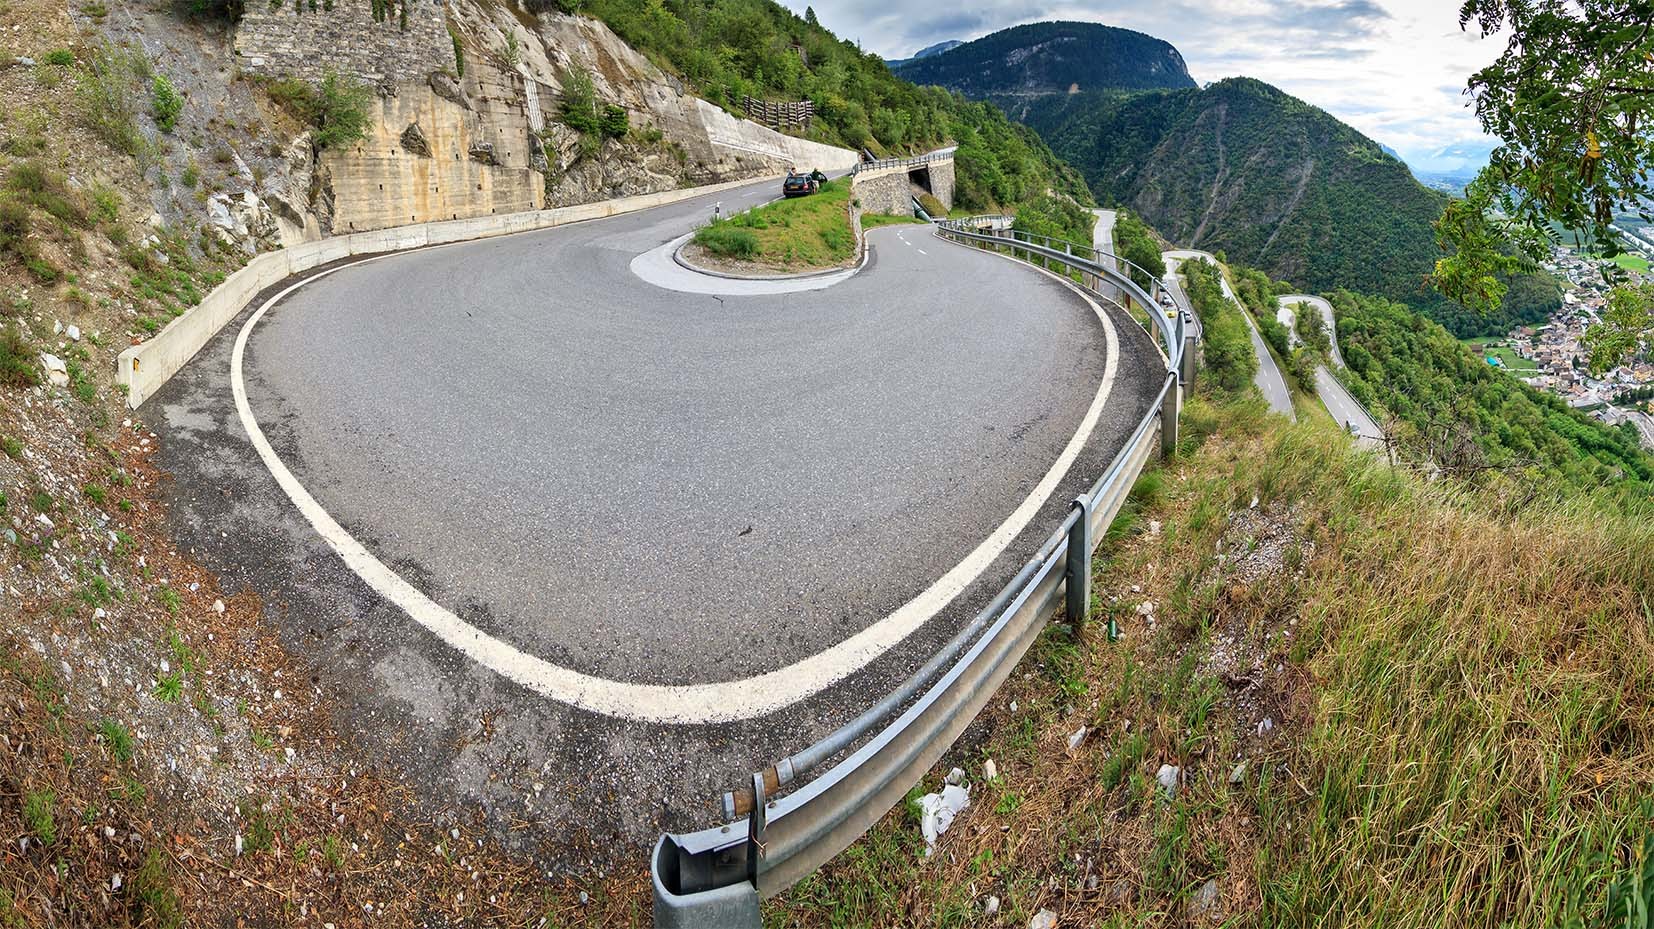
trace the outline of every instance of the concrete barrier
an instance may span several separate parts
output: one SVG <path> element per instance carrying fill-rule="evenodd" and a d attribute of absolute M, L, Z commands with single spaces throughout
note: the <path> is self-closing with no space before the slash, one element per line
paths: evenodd
<path fill-rule="evenodd" d="M 295 274 L 353 256 L 395 252 L 553 227 L 653 208 L 754 183 L 762 177 L 739 180 L 566 207 L 402 226 L 328 238 L 258 255 L 206 295 L 201 302 L 173 320 L 155 336 L 120 353 L 117 359 L 116 383 L 126 386 L 128 406 L 135 409 L 152 396 L 261 291 Z"/>

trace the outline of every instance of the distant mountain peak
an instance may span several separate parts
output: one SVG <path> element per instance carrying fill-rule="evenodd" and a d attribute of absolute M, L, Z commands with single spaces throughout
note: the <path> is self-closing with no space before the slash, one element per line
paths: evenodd
<path fill-rule="evenodd" d="M 974 97 L 1071 93 L 1075 91 L 1175 89 L 1196 87 L 1181 55 L 1170 43 L 1142 33 L 1092 22 L 1045 22 L 1013 27 L 937 52 L 889 64 L 902 77 L 915 83 L 940 85 Z"/>
<path fill-rule="evenodd" d="M 927 58 L 950 50 L 964 44 L 963 40 L 947 40 L 926 47 L 914 53 L 909 60 Z"/>

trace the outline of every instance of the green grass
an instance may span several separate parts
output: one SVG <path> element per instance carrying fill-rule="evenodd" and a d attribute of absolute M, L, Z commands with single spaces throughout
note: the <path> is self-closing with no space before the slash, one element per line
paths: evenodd
<path fill-rule="evenodd" d="M 1649 260 L 1633 253 L 1626 252 L 1615 256 L 1614 262 L 1622 268 L 1645 273 L 1651 269 Z"/>
<path fill-rule="evenodd" d="M 867 213 L 862 215 L 861 220 L 862 228 L 866 230 L 888 225 L 909 224 L 924 224 L 924 221 L 910 215 L 880 214 Z"/>
<path fill-rule="evenodd" d="M 1332 425 L 1308 420 L 1292 425 L 1239 404 L 1196 396 L 1186 406 L 1185 426 L 1206 441 L 1185 446 L 1138 495 L 1138 519 L 1100 552 L 1097 603 L 1128 625 L 1126 638 L 1111 644 L 1095 622 L 1070 652 L 1062 636 L 1043 636 L 987 712 L 981 739 L 945 758 L 927 778 L 928 791 L 948 767 L 994 757 L 1000 777 L 973 784 L 972 803 L 929 858 L 917 858 L 911 817 L 895 810 L 840 858 L 769 905 L 769 924 L 794 926 L 1025 925 L 1038 908 L 1058 911 L 1061 926 L 1462 927 L 1645 926 L 1654 896 L 1654 809 L 1649 761 L 1654 755 L 1654 634 L 1646 604 L 1654 587 L 1654 504 L 1599 492 L 1517 501 L 1505 486 L 1484 489 L 1415 475 L 1356 452 Z M 1289 539 L 1272 573 L 1242 581 L 1233 563 L 1261 550 L 1260 523 Z M 1184 785 L 1168 799 L 1153 778 L 1163 762 L 1180 766 Z M 1193 899 L 1209 880 L 1218 886 L 1222 917 L 1198 913 Z M 1082 721 L 1094 728 L 1079 752 L 1069 756 L 1061 740 Z M 1208 660 L 1222 651 L 1242 657 L 1239 683 Z M 997 922 L 979 909 L 989 893 L 1002 899 Z M 1153 629 L 1135 615 L 1141 602 L 1155 603 Z M 1255 735 L 1265 713 L 1274 720 L 1269 739 Z"/>
<path fill-rule="evenodd" d="M 1496 337 L 1481 337 L 1461 340 L 1481 357 L 1485 358 L 1491 355 L 1499 360 L 1505 370 L 1520 375 L 1529 375 L 1538 372 L 1538 366 L 1529 359 L 1519 357 L 1509 346 L 1490 346 L 1489 342 L 1506 341 Z"/>
<path fill-rule="evenodd" d="M 851 258 L 855 251 L 848 210 L 849 182 L 845 178 L 825 182 L 817 193 L 811 196 L 781 200 L 708 225 L 697 231 L 694 241 L 715 254 L 751 261 L 778 269 L 801 270 L 841 265 Z"/>

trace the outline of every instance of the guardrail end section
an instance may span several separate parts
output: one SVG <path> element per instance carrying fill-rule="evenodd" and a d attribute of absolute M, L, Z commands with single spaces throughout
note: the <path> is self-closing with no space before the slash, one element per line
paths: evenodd
<path fill-rule="evenodd" d="M 679 873 L 679 849 L 670 835 L 663 835 L 657 842 L 651 862 L 651 874 L 654 892 L 654 924 L 657 929 L 762 929 L 758 889 L 748 881 L 738 881 L 724 886 L 692 892 L 680 892 Z"/>

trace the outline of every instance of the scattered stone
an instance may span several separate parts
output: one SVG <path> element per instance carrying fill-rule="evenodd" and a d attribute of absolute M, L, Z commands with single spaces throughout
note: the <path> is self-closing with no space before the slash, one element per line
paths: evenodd
<path fill-rule="evenodd" d="M 1058 918 L 1056 913 L 1047 909 L 1040 909 L 1028 924 L 1028 929 L 1053 929 L 1057 926 Z"/>
<path fill-rule="evenodd" d="M 63 387 L 69 385 L 69 379 L 65 362 L 56 355 L 49 353 L 41 353 L 41 361 L 47 372 L 51 385 Z"/>
<path fill-rule="evenodd" d="M 1273 720 L 1269 717 L 1266 717 L 1260 721 L 1257 727 L 1257 734 L 1261 736 L 1273 730 L 1274 726 Z"/>
<path fill-rule="evenodd" d="M 1179 767 L 1171 764 L 1163 764 L 1158 771 L 1156 777 L 1160 785 L 1166 792 L 1168 799 L 1176 797 L 1181 777 L 1181 771 Z"/>
<path fill-rule="evenodd" d="M 1216 879 L 1206 881 L 1194 895 L 1191 901 L 1192 908 L 1199 915 L 1204 915 L 1211 912 L 1218 905 L 1219 889 Z"/>
<path fill-rule="evenodd" d="M 1082 725 L 1074 732 L 1069 735 L 1067 739 L 1067 749 L 1071 754 L 1077 751 L 1077 750 L 1086 737 L 1088 731 L 1087 727 Z"/>
<path fill-rule="evenodd" d="M 992 780 L 997 777 L 997 767 L 995 763 L 992 759 L 986 759 L 983 764 L 983 777 L 987 780 Z"/>
<path fill-rule="evenodd" d="M 225 603 L 220 599 L 215 599 L 213 605 L 214 612 L 221 615 L 225 612 Z"/>
<path fill-rule="evenodd" d="M 1247 769 L 1247 762 L 1241 761 L 1234 766 L 1229 776 L 1228 781 L 1231 785 L 1236 785 L 1240 784 L 1244 781 Z"/>
<path fill-rule="evenodd" d="M 1000 906 L 1000 899 L 994 895 L 989 895 L 986 899 L 983 905 L 983 913 L 987 916 L 992 916 L 998 913 Z"/>
<path fill-rule="evenodd" d="M 65 333 L 71 341 L 79 342 L 83 336 L 78 326 L 72 324 L 66 327 Z"/>

